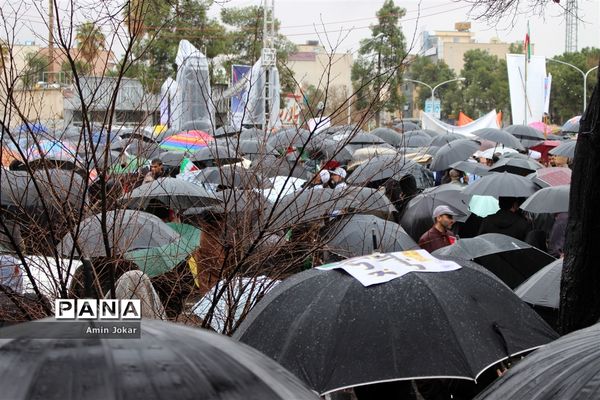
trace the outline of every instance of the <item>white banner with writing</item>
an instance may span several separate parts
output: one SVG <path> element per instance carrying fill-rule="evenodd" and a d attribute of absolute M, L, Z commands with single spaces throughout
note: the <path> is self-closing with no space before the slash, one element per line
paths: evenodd
<path fill-rule="evenodd" d="M 400 277 L 411 272 L 445 272 L 461 269 L 460 265 L 451 261 L 441 260 L 434 257 L 425 250 L 412 250 L 408 251 L 389 253 L 374 253 L 370 255 L 357 257 L 349 259 L 336 263 L 321 266 L 316 268 L 322 270 L 327 270 L 341 268 L 358 280 L 365 286 L 384 283 Z"/>

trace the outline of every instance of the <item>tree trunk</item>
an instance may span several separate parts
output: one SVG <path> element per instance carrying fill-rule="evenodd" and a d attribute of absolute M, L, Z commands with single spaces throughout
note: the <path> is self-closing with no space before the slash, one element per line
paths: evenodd
<path fill-rule="evenodd" d="M 600 254 L 600 87 L 596 85 L 585 113 L 581 120 L 574 161 L 570 194 L 569 218 L 566 235 L 565 254 L 561 286 L 559 329 L 564 334 L 596 324 L 600 317 L 600 266 L 598 262 Z"/>

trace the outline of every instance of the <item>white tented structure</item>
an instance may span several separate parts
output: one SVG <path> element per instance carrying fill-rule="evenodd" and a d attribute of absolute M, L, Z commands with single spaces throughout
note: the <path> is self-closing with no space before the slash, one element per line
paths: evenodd
<path fill-rule="evenodd" d="M 198 50 L 188 40 L 181 40 L 175 62 L 178 67 L 176 80 L 177 88 L 174 101 L 171 105 L 172 127 L 178 131 L 192 129 L 209 130 L 213 128 L 215 110 L 211 90 L 208 61 L 205 55 Z"/>
<path fill-rule="evenodd" d="M 244 103 L 246 106 L 245 114 L 242 123 L 243 125 L 266 126 L 267 111 L 269 118 L 267 130 L 269 130 L 280 125 L 279 118 L 280 96 L 281 89 L 278 70 L 276 66 L 264 67 L 262 61 L 262 56 L 254 65 L 249 73 L 244 92 L 245 96 Z M 268 93 L 265 86 L 267 82 L 267 78 L 269 82 Z M 269 106 L 269 110 L 265 110 L 266 104 Z M 268 96 L 269 101 L 265 101 L 265 96 Z"/>
<path fill-rule="evenodd" d="M 177 90 L 177 82 L 171 78 L 169 76 L 161 86 L 160 111 L 160 123 L 165 126 L 172 127 L 173 123 L 173 109 L 175 102 L 175 98 Z"/>

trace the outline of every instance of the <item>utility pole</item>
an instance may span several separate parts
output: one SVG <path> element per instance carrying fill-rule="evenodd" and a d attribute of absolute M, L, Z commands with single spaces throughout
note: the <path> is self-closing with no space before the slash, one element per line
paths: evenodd
<path fill-rule="evenodd" d="M 265 85 L 263 93 L 264 97 L 264 122 L 263 129 L 266 131 L 270 130 L 271 124 L 270 117 L 273 100 L 271 97 L 272 90 L 271 85 L 271 70 L 276 67 L 275 31 L 274 0 L 263 0 L 263 9 L 264 13 L 263 22 L 263 46 L 261 56 L 262 65 L 261 66 L 261 73 L 263 73 L 265 78 Z"/>
<path fill-rule="evenodd" d="M 53 0 L 49 0 L 49 19 L 48 26 L 49 28 L 48 45 L 49 71 L 48 76 L 48 83 L 55 83 L 56 78 L 55 74 L 54 63 L 54 38 L 53 34 L 54 28 L 54 4 Z"/>

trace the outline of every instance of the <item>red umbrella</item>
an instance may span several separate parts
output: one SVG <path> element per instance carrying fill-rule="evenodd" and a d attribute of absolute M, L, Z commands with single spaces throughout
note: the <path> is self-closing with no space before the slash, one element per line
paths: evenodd
<path fill-rule="evenodd" d="M 555 140 L 546 140 L 536 146 L 530 147 L 530 150 L 533 150 L 538 152 L 541 153 L 540 162 L 544 163 L 548 161 L 548 152 L 562 143 L 561 141 Z"/>
<path fill-rule="evenodd" d="M 551 167 L 547 168 L 543 168 L 536 171 L 531 177 L 533 181 L 540 186 L 545 187 L 565 185 L 569 185 L 571 182 L 571 169 L 564 167 Z"/>

